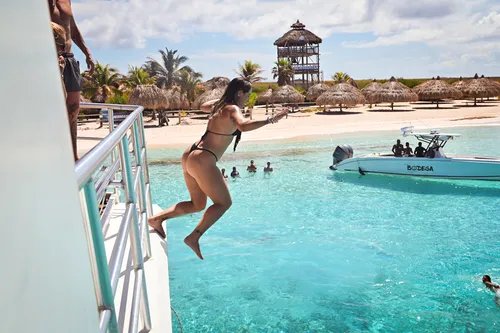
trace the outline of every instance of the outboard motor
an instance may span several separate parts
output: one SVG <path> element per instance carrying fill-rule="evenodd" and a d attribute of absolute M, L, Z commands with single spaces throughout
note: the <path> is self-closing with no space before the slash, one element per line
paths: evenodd
<path fill-rule="evenodd" d="M 335 169 L 335 165 L 353 156 L 353 150 L 351 146 L 347 145 L 343 145 L 341 146 L 337 146 L 333 154 L 333 165 L 329 167 L 331 168 L 329 169 Z"/>

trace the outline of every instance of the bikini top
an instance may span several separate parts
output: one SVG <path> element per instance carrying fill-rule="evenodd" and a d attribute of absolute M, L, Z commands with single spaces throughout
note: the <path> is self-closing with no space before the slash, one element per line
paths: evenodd
<path fill-rule="evenodd" d="M 238 129 L 233 132 L 234 133 L 229 134 L 214 132 L 207 129 L 205 133 L 203 134 L 202 139 L 205 138 L 208 133 L 225 136 L 236 136 L 236 140 L 234 146 L 233 151 L 235 151 L 238 144 L 241 139 L 241 134 L 243 133 L 239 130 Z"/>

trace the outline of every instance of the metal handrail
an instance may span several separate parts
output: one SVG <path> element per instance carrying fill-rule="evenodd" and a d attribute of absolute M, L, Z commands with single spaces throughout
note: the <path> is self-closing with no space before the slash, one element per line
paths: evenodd
<path fill-rule="evenodd" d="M 119 333 L 119 319 L 115 307 L 115 295 L 128 241 L 130 238 L 130 250 L 132 254 L 135 279 L 132 291 L 132 303 L 130 316 L 129 333 L 138 332 L 139 322 L 144 323 L 141 332 L 150 332 L 151 323 L 147 290 L 144 268 L 144 261 L 151 257 L 151 250 L 146 218 L 152 215 L 152 208 L 146 148 L 143 123 L 143 106 L 84 103 L 80 105 L 87 108 L 107 108 L 109 112 L 110 133 L 76 163 L 75 172 L 81 194 L 82 212 L 84 216 L 93 278 L 99 314 L 100 332 Z M 107 225 L 110 210 L 107 206 L 101 216 L 99 212 L 99 201 L 109 189 L 123 192 L 126 206 L 109 262 L 105 251 L 103 227 Z M 113 110 L 133 111 L 115 128 Z M 94 175 L 101 171 L 103 165 L 110 156 L 112 164 L 108 166 L 97 180 Z M 120 194 L 108 202 L 112 204 L 119 201 Z M 131 160 L 131 153 L 135 162 L 133 168 Z M 132 153 L 129 149 L 132 144 Z"/>

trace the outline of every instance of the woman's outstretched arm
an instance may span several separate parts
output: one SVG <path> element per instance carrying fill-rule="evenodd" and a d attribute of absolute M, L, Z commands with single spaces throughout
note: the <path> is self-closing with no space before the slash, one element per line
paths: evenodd
<path fill-rule="evenodd" d="M 242 113 L 238 107 L 234 106 L 234 108 L 231 112 L 230 116 L 235 125 L 236 125 L 237 129 L 243 132 L 255 130 L 268 124 L 276 122 L 285 116 L 288 112 L 288 110 L 284 110 L 279 112 L 273 117 L 269 117 L 265 120 L 251 120 L 243 117 Z"/>

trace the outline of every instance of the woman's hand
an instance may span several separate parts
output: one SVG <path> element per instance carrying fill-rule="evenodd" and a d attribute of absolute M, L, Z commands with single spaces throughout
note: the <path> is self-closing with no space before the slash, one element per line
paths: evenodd
<path fill-rule="evenodd" d="M 273 123 L 275 123 L 277 122 L 288 114 L 289 110 L 287 109 L 286 109 L 279 112 L 274 116 L 271 118 Z"/>

